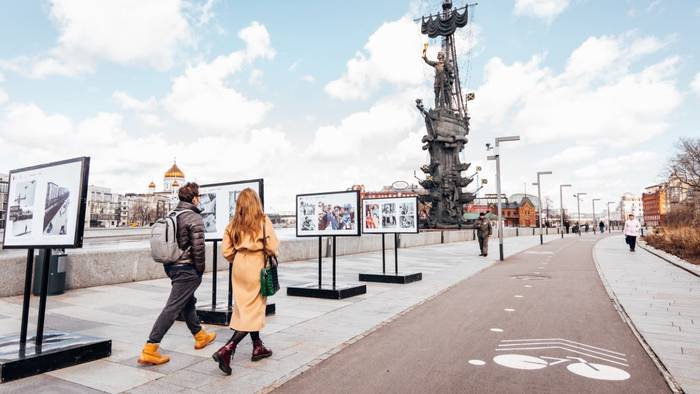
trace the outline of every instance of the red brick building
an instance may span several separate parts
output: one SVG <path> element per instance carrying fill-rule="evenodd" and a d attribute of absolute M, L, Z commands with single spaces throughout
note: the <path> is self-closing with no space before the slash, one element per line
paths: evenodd
<path fill-rule="evenodd" d="M 648 187 L 647 187 L 642 195 L 643 212 L 644 224 L 651 227 L 662 226 L 664 217 L 667 211 L 667 200 L 666 195 L 667 189 L 664 184 L 660 184 Z"/>

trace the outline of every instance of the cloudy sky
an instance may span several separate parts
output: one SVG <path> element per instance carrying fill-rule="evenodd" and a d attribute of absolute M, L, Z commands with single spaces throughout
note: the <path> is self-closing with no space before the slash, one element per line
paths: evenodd
<path fill-rule="evenodd" d="M 123 192 L 143 192 L 152 179 L 158 184 L 174 157 L 189 179 L 204 183 L 264 177 L 268 210 L 291 210 L 295 193 L 340 190 L 359 183 L 373 190 L 397 180 L 413 181 L 414 171 L 428 160 L 420 142 L 425 127 L 414 105 L 416 97 L 432 103 L 432 69 L 421 63 L 420 52 L 425 39 L 412 19 L 439 7 L 440 1 L 381 0 L 330 1 L 100 0 L 7 1 L 0 18 L 0 172 L 32 164 L 85 155 L 92 158 L 91 183 Z M 604 201 L 616 201 L 623 192 L 641 193 L 643 187 L 657 182 L 679 136 L 699 136 L 700 72 L 697 43 L 700 32 L 700 2 L 660 0 L 503 0 L 482 2 L 473 10 L 470 27 L 457 36 L 464 87 L 477 95 L 470 105 L 472 128 L 465 159 L 482 167 L 491 192 L 495 184 L 493 164 L 486 161 L 485 143 L 504 135 L 521 135 L 523 141 L 502 146 L 504 189 L 507 193 L 532 192 L 537 170 L 552 170 L 555 174 L 543 178 L 543 193 L 558 203 L 558 183 L 574 183 L 564 205 L 573 206 L 572 192 L 585 192 Z M 440 42 L 431 41 L 431 56 Z M 590 198 L 583 205 L 589 212 Z"/>

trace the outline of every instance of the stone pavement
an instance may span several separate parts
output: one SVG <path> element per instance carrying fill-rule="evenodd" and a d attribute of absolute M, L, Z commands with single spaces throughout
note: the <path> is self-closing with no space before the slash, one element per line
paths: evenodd
<path fill-rule="evenodd" d="M 215 344 L 203 350 L 194 351 L 192 338 L 183 323 L 177 321 L 162 343 L 162 349 L 173 358 L 166 365 L 143 368 L 136 363 L 138 354 L 169 291 L 169 280 L 163 279 L 75 290 L 48 299 L 46 324 L 49 328 L 113 339 L 113 354 L 109 358 L 52 372 L 42 375 L 0 385 L 0 392 L 85 392 L 135 393 L 220 392 L 225 391 L 246 392 L 267 391 L 295 376 L 417 305 L 439 294 L 497 261 L 497 252 L 487 258 L 479 257 L 475 241 L 399 249 L 400 267 L 407 272 L 423 271 L 423 280 L 407 285 L 367 284 L 367 294 L 339 301 L 286 297 L 284 287 L 317 281 L 317 263 L 313 261 L 286 263 L 280 266 L 282 290 L 273 299 L 277 306 L 277 314 L 268 318 L 268 323 L 262 334 L 263 339 L 275 352 L 271 358 L 255 363 L 250 361 L 251 344 L 248 337 L 240 346 L 233 360 L 233 373 L 231 377 L 222 376 L 209 355 L 225 342 L 231 332 L 227 328 L 211 326 L 219 335 Z M 358 273 L 381 271 L 381 252 L 338 257 L 338 283 L 356 281 Z M 8 297 L 0 300 L 0 336 L 18 332 L 21 312 L 21 297 Z M 511 255 L 540 244 L 538 237 L 506 238 L 505 245 L 506 255 Z M 197 294 L 202 303 L 210 301 L 211 277 L 209 273 Z M 324 259 L 324 282 L 331 278 L 330 259 Z M 226 289 L 226 275 L 219 274 L 218 289 Z M 497 239 L 492 239 L 490 251 L 498 251 Z M 387 252 L 387 266 L 393 266 L 392 252 Z M 558 239 L 558 234 L 544 237 L 547 241 Z M 36 307 L 38 301 L 33 297 L 31 306 Z M 37 310 L 32 309 L 32 322 Z"/>
<path fill-rule="evenodd" d="M 629 252 L 622 236 L 612 236 L 599 241 L 594 250 L 594 255 L 605 283 L 613 293 L 639 332 L 684 391 L 688 393 L 700 393 L 700 278 L 693 275 L 640 248 L 635 253 Z"/>

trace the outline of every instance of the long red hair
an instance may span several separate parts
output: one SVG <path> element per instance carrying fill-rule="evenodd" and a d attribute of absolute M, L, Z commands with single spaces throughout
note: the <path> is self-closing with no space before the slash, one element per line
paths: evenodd
<path fill-rule="evenodd" d="M 230 224 L 233 237 L 233 245 L 240 245 L 247 235 L 254 240 L 258 238 L 265 215 L 263 211 L 261 202 L 257 193 L 252 188 L 246 188 L 240 193 L 236 202 L 235 212 Z"/>

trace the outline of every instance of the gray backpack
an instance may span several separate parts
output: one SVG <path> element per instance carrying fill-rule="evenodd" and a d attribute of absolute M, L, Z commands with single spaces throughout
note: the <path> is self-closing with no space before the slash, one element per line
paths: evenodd
<path fill-rule="evenodd" d="M 177 237 L 177 217 L 186 210 L 172 212 L 164 218 L 158 219 L 151 228 L 151 237 L 150 239 L 151 253 L 153 260 L 158 263 L 165 264 L 175 263 L 186 252 L 179 248 Z"/>

